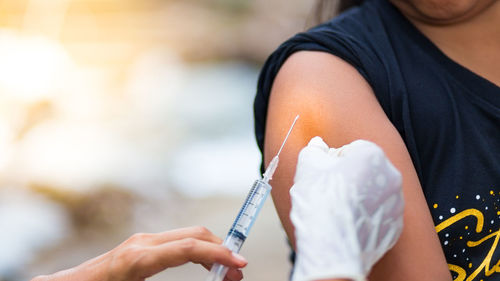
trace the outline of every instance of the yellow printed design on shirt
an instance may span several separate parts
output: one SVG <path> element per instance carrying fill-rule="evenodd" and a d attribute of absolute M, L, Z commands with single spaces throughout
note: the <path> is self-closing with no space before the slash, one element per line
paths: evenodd
<path fill-rule="evenodd" d="M 444 220 L 445 214 L 439 216 L 440 223 L 436 225 L 436 231 L 440 236 L 443 248 L 447 256 L 449 269 L 453 273 L 454 281 L 493 280 L 500 278 L 500 249 L 497 250 L 500 238 L 500 229 L 499 225 L 500 219 L 500 193 L 491 190 L 486 200 L 480 195 L 476 195 L 475 199 L 480 202 L 483 208 L 471 208 L 460 211 L 453 207 L 446 211 L 452 216 Z M 449 261 L 456 260 L 460 264 L 455 264 Z M 455 247 L 445 248 L 453 243 Z M 438 205 L 436 203 L 432 205 L 436 209 Z M 486 212 L 489 215 L 485 222 Z M 481 253 L 480 259 L 476 254 Z M 470 255 L 474 253 L 474 259 Z M 457 195 L 456 198 L 462 197 Z"/>

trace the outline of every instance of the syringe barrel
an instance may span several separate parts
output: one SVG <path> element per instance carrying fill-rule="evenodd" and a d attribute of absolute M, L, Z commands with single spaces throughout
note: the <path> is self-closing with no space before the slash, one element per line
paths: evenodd
<path fill-rule="evenodd" d="M 234 222 L 223 244 L 233 252 L 238 253 L 247 237 L 262 207 L 272 188 L 266 181 L 260 179 L 255 181 L 247 197 Z M 214 264 L 206 281 L 222 281 L 227 273 L 228 268 L 219 264 Z"/>
<path fill-rule="evenodd" d="M 216 263 L 212 266 L 210 273 L 209 274 L 209 275 L 205 281 L 222 281 L 227 273 L 227 272 L 229 268 L 223 265 Z M 240 250 L 245 240 L 245 238 L 238 237 L 234 235 L 228 235 L 225 240 L 223 244 L 225 246 L 228 248 L 233 252 L 238 253 Z"/>
<path fill-rule="evenodd" d="M 239 236 L 247 237 L 262 207 L 268 195 L 272 188 L 266 181 L 259 179 L 254 182 L 254 183 L 246 198 L 244 203 L 239 212 L 228 234 L 228 237 L 232 235 Z"/>

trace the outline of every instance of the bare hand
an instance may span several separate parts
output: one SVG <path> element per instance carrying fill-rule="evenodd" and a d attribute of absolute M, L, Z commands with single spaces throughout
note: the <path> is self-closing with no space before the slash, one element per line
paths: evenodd
<path fill-rule="evenodd" d="M 230 268 L 224 281 L 239 281 L 244 277 L 239 269 L 247 265 L 247 261 L 242 257 L 233 253 L 221 244 L 222 240 L 203 227 L 191 227 L 154 234 L 144 233 L 135 234 L 114 249 L 100 256 L 71 269 L 60 272 L 53 275 L 36 277 L 33 281 L 86 280 L 141 281 L 170 267 L 175 267 L 190 262 L 201 264 L 208 269 L 216 262 L 225 265 Z"/>

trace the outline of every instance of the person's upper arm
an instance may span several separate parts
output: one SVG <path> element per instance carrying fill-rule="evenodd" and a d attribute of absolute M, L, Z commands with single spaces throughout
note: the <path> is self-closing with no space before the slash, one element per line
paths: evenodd
<path fill-rule="evenodd" d="M 264 155 L 266 166 L 276 153 L 294 117 L 299 113 L 300 117 L 280 157 L 280 163 L 272 181 L 272 196 L 279 216 L 292 244 L 294 244 L 293 226 L 289 218 L 291 204 L 288 192 L 293 183 L 298 153 L 313 136 L 321 136 L 330 147 L 338 147 L 358 139 L 365 139 L 377 143 L 403 175 L 403 186 L 405 203 L 404 230 L 397 244 L 375 267 L 370 276 L 370 280 L 451 280 L 451 275 L 448 269 L 417 175 L 406 147 L 400 135 L 386 116 L 369 85 L 355 68 L 339 58 L 327 53 L 319 52 L 301 51 L 290 56 L 279 71 L 272 88 L 267 116 L 264 149 Z"/>

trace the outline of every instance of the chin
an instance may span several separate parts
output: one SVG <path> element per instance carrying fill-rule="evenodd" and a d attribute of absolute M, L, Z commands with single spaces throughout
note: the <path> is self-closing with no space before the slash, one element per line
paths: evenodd
<path fill-rule="evenodd" d="M 481 12 L 497 0 L 392 0 L 393 3 L 399 8 L 404 10 L 406 14 L 416 19 L 436 24 L 447 24 L 459 22 L 473 17 Z"/>

